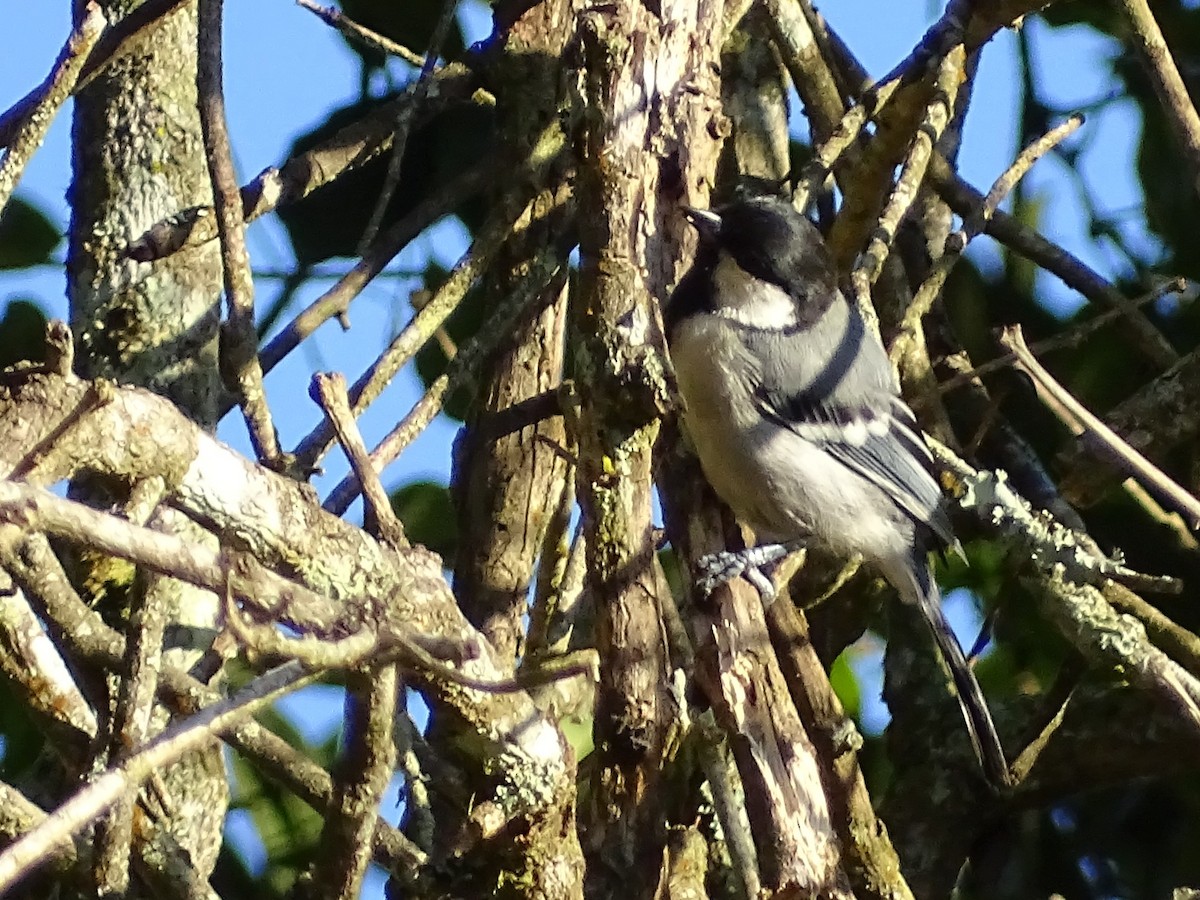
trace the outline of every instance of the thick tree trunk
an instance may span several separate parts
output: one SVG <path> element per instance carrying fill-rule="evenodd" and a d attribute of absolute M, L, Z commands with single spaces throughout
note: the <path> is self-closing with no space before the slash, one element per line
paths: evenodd
<path fill-rule="evenodd" d="M 221 270 L 216 244 L 210 243 L 146 265 L 126 258 L 127 247 L 155 223 L 190 207 L 212 203 L 197 106 L 197 14 L 194 2 L 165 18 L 127 54 L 107 67 L 75 100 L 68 289 L 79 374 L 143 386 L 167 397 L 205 429 L 214 429 L 220 389 L 217 349 Z M 128 803 L 115 807 L 102 831 L 96 865 L 100 882 L 116 893 L 128 877 L 122 861 L 133 835 L 135 853 L 159 873 L 178 872 L 181 848 L 192 878 L 207 879 L 220 847 L 228 790 L 220 748 L 214 746 L 162 771 L 168 802 L 160 803 L 144 792 L 138 801 L 154 824 L 147 832 L 132 827 L 136 812 Z M 160 651 L 168 661 L 189 666 L 211 639 L 217 612 L 216 596 L 171 579 L 154 576 L 110 589 L 108 602 L 128 606 L 126 667 L 119 686 L 113 683 L 113 715 L 102 732 L 112 755 L 160 729 L 167 719 L 161 712 L 151 715 L 152 675 L 139 678 L 141 697 L 130 696 L 133 671 L 155 666 Z M 162 509 L 150 520 L 155 527 L 212 541 L 198 526 L 172 510 Z M 129 0 L 112 0 L 102 5 L 111 23 L 139 5 Z M 74 486 L 76 495 L 96 495 L 87 484 Z"/>

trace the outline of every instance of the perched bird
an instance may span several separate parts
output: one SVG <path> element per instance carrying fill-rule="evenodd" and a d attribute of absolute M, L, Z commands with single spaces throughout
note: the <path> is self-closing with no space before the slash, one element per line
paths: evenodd
<path fill-rule="evenodd" d="M 739 553 L 714 554 L 701 562 L 703 591 L 744 573 L 769 593 L 769 584 L 757 569 L 812 541 L 845 558 L 858 553 L 890 582 L 904 601 L 919 606 L 951 671 L 970 736 L 987 778 L 996 786 L 1010 783 L 1008 766 L 984 697 L 942 612 L 927 554 L 956 544 L 927 446 L 909 407 L 903 402 L 880 340 L 839 290 L 832 261 L 818 229 L 781 197 L 743 198 L 716 210 L 684 210 L 702 238 L 695 262 L 670 298 L 664 312 L 669 347 L 684 404 L 683 420 L 709 483 L 740 519 L 754 529 L 760 544 Z"/>

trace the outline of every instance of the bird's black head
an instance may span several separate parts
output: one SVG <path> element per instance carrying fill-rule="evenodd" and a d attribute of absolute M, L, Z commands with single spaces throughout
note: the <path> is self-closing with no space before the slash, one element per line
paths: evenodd
<path fill-rule="evenodd" d="M 805 295 L 831 293 L 837 290 L 835 269 L 821 235 L 814 225 L 786 200 L 772 196 L 743 197 L 711 211 L 686 209 L 685 213 L 700 233 L 703 240 L 725 251 L 749 274 L 783 288 L 799 299 Z"/>

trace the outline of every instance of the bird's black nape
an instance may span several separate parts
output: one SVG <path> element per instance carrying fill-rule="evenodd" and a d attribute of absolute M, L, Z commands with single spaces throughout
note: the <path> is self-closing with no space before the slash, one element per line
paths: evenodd
<path fill-rule="evenodd" d="M 787 198 L 774 194 L 752 194 L 741 192 L 735 200 L 708 210 L 684 206 L 681 212 L 700 233 L 701 242 L 691 269 L 683 278 L 664 309 L 664 320 L 669 337 L 676 324 L 696 312 L 714 310 L 715 295 L 711 283 L 712 274 L 720 258 L 726 254 L 750 276 L 780 287 L 800 304 L 807 320 L 818 315 L 838 293 L 837 279 L 832 259 L 816 226 L 794 208 Z"/>
<path fill-rule="evenodd" d="M 749 273 L 781 287 L 797 297 L 815 292 L 834 292 L 837 288 L 834 265 L 819 230 L 784 198 L 772 195 L 744 196 L 715 210 L 723 222 L 716 241 Z"/>

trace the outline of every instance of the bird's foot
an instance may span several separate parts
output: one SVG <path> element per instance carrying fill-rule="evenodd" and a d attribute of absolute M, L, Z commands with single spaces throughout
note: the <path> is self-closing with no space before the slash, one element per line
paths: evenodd
<path fill-rule="evenodd" d="M 770 572 L 766 571 L 799 547 L 795 544 L 774 544 L 759 545 L 738 551 L 725 551 L 702 556 L 697 563 L 697 588 L 702 596 L 707 597 L 720 587 L 737 577 L 745 577 L 759 592 L 764 603 L 769 605 L 777 595 Z"/>

